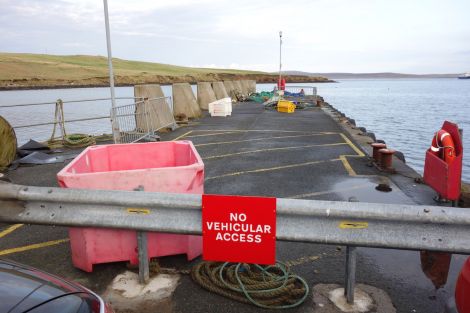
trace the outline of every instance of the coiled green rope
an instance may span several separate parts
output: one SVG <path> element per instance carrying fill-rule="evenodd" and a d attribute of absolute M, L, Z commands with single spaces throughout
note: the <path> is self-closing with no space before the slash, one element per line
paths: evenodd
<path fill-rule="evenodd" d="M 278 261 L 275 265 L 269 266 L 263 266 L 255 264 L 236 263 L 202 262 L 193 267 L 191 273 L 192 279 L 204 288 L 217 294 L 245 303 L 250 303 L 262 308 L 273 309 L 284 309 L 296 307 L 305 301 L 309 293 L 309 287 L 305 280 L 298 276 L 290 273 L 289 268 L 284 264 Z"/>
<path fill-rule="evenodd" d="M 71 134 L 63 136 L 65 137 L 61 138 L 56 139 L 47 141 L 47 145 L 51 148 L 57 148 L 65 146 L 65 147 L 74 148 L 85 147 L 97 144 L 95 142 L 112 140 L 112 135 L 107 135 L 105 134 L 96 136 L 85 134 Z"/>

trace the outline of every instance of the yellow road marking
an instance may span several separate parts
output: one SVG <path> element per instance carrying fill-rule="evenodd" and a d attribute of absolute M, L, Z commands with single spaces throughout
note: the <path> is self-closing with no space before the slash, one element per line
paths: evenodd
<path fill-rule="evenodd" d="M 347 221 L 343 221 L 339 223 L 339 228 L 344 229 L 363 229 L 368 228 L 368 222 L 363 222 Z"/>
<path fill-rule="evenodd" d="M 211 136 L 222 135 L 233 134 L 237 134 L 240 132 L 221 132 L 217 133 L 207 134 L 199 135 L 195 135 L 187 136 L 187 138 L 204 137 Z"/>
<path fill-rule="evenodd" d="M 51 241 L 35 244 L 9 249 L 4 250 L 0 251 L 0 256 L 20 252 L 42 248 L 60 244 L 66 242 L 70 241 L 67 237 L 66 239 L 63 239 Z"/>
<path fill-rule="evenodd" d="M 341 161 L 346 170 L 350 176 L 357 176 L 357 174 L 352 167 L 348 161 L 345 155 L 341 155 L 340 158 Z"/>
<path fill-rule="evenodd" d="M 179 139 L 183 138 L 189 134 L 193 132 L 191 131 L 189 131 L 185 133 L 180 136 L 177 137 L 172 140 L 173 141 L 179 140 Z"/>
<path fill-rule="evenodd" d="M 1 238 L 11 233 L 17 229 L 23 226 L 25 224 L 15 224 L 11 226 L 4 230 L 0 232 L 0 238 Z"/>
<path fill-rule="evenodd" d="M 342 133 L 340 133 L 340 135 L 351 148 L 356 152 L 358 156 L 364 157 L 365 155 L 358 147 L 354 145 L 348 137 Z"/>
<path fill-rule="evenodd" d="M 314 147 L 325 147 L 330 146 L 345 145 L 348 143 L 339 142 L 341 143 L 321 144 L 308 145 L 300 146 L 283 147 L 279 148 L 273 148 L 254 150 L 239 152 L 221 155 L 211 156 L 202 158 L 204 159 L 202 160 L 207 160 L 211 159 L 227 157 L 246 154 L 272 151 L 289 150 L 296 149 L 300 149 Z"/>
<path fill-rule="evenodd" d="M 150 209 L 140 208 L 127 208 L 127 212 L 131 214 L 150 214 Z"/>
<path fill-rule="evenodd" d="M 243 140 L 230 141 L 220 142 L 216 142 L 201 144 L 196 144 L 195 147 L 207 146 L 211 145 L 228 144 L 246 142 L 256 141 L 267 140 L 275 139 L 290 138 L 306 137 L 315 136 L 326 135 L 324 134 L 308 134 L 304 135 L 296 135 L 286 136 L 268 137 L 258 138 Z M 330 134 L 334 134 L 336 133 L 332 133 Z"/>
<path fill-rule="evenodd" d="M 298 199 L 303 198 L 317 196 L 333 193 L 340 192 L 349 191 L 363 188 L 368 187 L 371 185 L 369 184 L 363 184 L 359 185 L 346 188 L 330 190 L 315 192 L 297 195 L 287 197 L 289 198 Z"/>
<path fill-rule="evenodd" d="M 302 163 L 293 164 L 282 166 L 268 168 L 264 168 L 245 171 L 243 171 L 231 173 L 206 178 L 205 181 L 207 181 L 226 177 L 235 176 L 251 173 L 255 173 L 271 171 L 280 170 L 290 168 L 300 167 L 317 164 L 329 162 L 339 161 L 341 159 L 329 159 L 331 160 L 326 160 L 314 161 Z"/>

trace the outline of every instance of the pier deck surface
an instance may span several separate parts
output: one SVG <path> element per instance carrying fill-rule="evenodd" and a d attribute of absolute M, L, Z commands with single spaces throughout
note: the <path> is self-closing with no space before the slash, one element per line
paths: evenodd
<path fill-rule="evenodd" d="M 234 106 L 232 116 L 212 118 L 207 116 L 173 132 L 162 134 L 162 140 L 191 140 L 202 157 L 205 165 L 205 192 L 215 194 L 251 195 L 320 200 L 421 204 L 432 200 L 423 196 L 423 186 L 416 186 L 414 179 L 398 175 L 387 175 L 370 166 L 368 158 L 355 141 L 341 126 L 321 109 L 298 110 L 291 115 L 263 109 L 262 105 L 251 103 L 242 103 Z M 357 281 L 383 289 L 389 294 L 398 312 L 441 312 L 446 299 L 453 290 L 453 286 L 464 257 L 454 256 L 448 284 L 443 288 L 436 291 L 433 285 L 421 271 L 418 252 L 365 248 L 358 248 Z M 72 267 L 66 228 L 26 225 L 5 233 L 10 225 L 0 225 L 0 257 L 12 259 L 74 280 L 101 293 L 115 276 L 126 269 L 126 264 L 120 263 L 95 265 L 93 273 L 85 273 Z M 288 242 L 277 242 L 277 258 L 282 261 L 291 262 L 293 271 L 306 279 L 311 287 L 318 283 L 344 283 L 344 247 Z M 173 297 L 160 306 L 161 312 L 256 312 L 261 310 L 253 306 L 238 303 L 210 293 L 193 283 L 188 275 L 183 275 Z M 7 174 L 13 183 L 40 186 L 57 186 L 55 175 L 65 164 L 53 164 L 29 167 L 21 167 Z M 188 264 L 183 256 L 160 258 L 160 266 L 186 270 L 200 258 Z M 375 186 L 382 181 L 391 185 L 393 191 L 386 193 L 375 190 Z M 305 304 L 290 311 L 311 312 L 312 300 L 310 295 Z"/>

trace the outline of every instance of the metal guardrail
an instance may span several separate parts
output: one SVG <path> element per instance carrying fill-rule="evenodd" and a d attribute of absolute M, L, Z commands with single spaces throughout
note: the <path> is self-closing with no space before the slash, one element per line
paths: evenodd
<path fill-rule="evenodd" d="M 470 254 L 470 209 L 408 205 L 287 199 L 278 198 L 277 203 L 277 239 L 281 240 L 372 247 L 441 251 Z M 185 234 L 201 234 L 201 195 L 122 191 L 82 190 L 25 186 L 0 183 L 0 222 L 72 226 L 82 226 L 129 229 Z M 150 213 L 143 215 L 128 212 L 125 208 L 148 208 Z"/>
<path fill-rule="evenodd" d="M 348 303 L 354 303 L 354 296 L 356 265 L 356 246 L 420 250 L 430 250 L 470 254 L 470 210 L 464 208 L 408 205 L 287 199 L 277 198 L 276 236 L 278 240 L 346 245 L 345 280 L 344 284 L 345 296 Z M 135 191 L 86 190 L 25 186 L 0 182 L 0 222 L 107 228 L 132 229 L 137 231 L 140 282 L 143 283 L 149 280 L 149 269 L 146 231 L 152 231 L 183 234 L 202 234 L 201 208 L 202 204 L 202 195 L 186 194 L 158 193 Z M 146 214 L 136 213 L 135 208 L 145 208 Z"/>

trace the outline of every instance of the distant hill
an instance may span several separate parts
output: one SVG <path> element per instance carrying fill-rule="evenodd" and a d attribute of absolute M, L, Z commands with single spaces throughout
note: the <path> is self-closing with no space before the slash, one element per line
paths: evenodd
<path fill-rule="evenodd" d="M 286 71 L 282 73 L 289 75 L 295 75 L 318 76 L 326 77 L 329 79 L 344 79 L 361 78 L 365 79 L 382 78 L 456 78 L 461 74 L 413 74 L 393 73 L 389 72 L 371 73 L 344 73 L 340 72 L 332 73 L 312 73 L 300 71 Z"/>
<path fill-rule="evenodd" d="M 0 89 L 45 88 L 70 87 L 103 86 L 109 85 L 107 58 L 103 56 L 77 55 L 55 55 L 20 53 L 0 53 Z M 129 86 L 147 83 L 169 84 L 177 82 L 185 82 L 194 83 L 200 81 L 211 81 L 252 79 L 262 83 L 271 83 L 277 81 L 277 75 L 265 72 L 230 69 L 196 68 L 157 63 L 134 61 L 113 58 L 113 64 L 116 86 Z M 327 78 L 301 75 L 292 75 L 286 78 L 288 82 L 327 82 Z"/>

